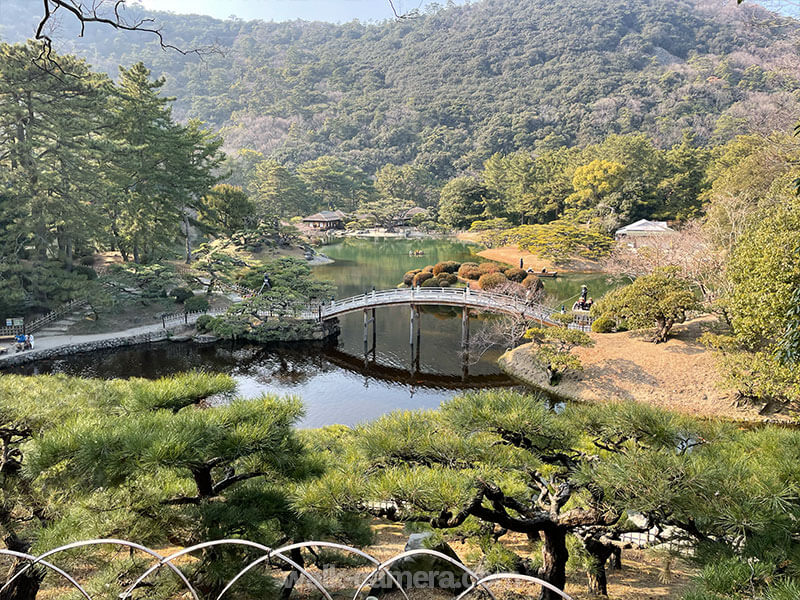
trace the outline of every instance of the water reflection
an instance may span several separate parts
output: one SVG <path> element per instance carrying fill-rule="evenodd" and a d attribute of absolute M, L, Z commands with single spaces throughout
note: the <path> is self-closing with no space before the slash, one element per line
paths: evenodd
<path fill-rule="evenodd" d="M 360 312 L 341 317 L 342 333 L 337 343 L 258 346 L 225 343 L 212 346 L 166 342 L 107 352 L 87 353 L 16 368 L 15 372 L 28 374 L 56 373 L 105 378 L 145 377 L 154 378 L 192 369 L 230 374 L 237 381 L 239 394 L 251 398 L 263 393 L 292 394 L 302 398 L 308 411 L 302 425 L 312 427 L 336 423 L 351 425 L 370 420 L 395 409 L 435 408 L 458 390 L 513 385 L 499 370 L 495 361 L 504 348 L 492 348 L 470 365 L 468 376 L 462 380 L 461 333 L 460 309 L 423 307 L 420 320 L 421 348 L 417 370 L 414 366 L 409 336 L 410 307 L 379 308 L 376 313 L 377 344 L 374 363 L 363 363 L 363 317 Z M 315 276 L 335 282 L 339 298 L 371 290 L 395 287 L 406 271 L 444 260 L 476 260 L 474 246 L 447 240 L 347 240 L 322 249 L 337 262 L 315 268 Z M 599 297 L 608 285 L 602 275 L 587 276 L 573 275 L 543 282 L 553 305 L 568 303 L 586 281 L 593 296 Z M 484 326 L 485 318 L 471 320 L 473 336 Z M 425 256 L 408 256 L 412 250 L 422 250 Z"/>
<path fill-rule="evenodd" d="M 504 375 L 470 376 L 465 382 L 459 377 L 437 374 L 413 373 L 396 367 L 363 364 L 363 360 L 344 353 L 329 344 L 301 344 L 264 346 L 225 344 L 211 346 L 188 343 L 162 342 L 118 350 L 112 353 L 94 352 L 17 367 L 8 371 L 23 374 L 62 373 L 84 377 L 117 378 L 138 377 L 155 378 L 182 371 L 195 370 L 229 373 L 237 381 L 237 394 L 246 397 L 255 397 L 264 393 L 299 396 L 304 402 L 307 412 L 301 426 L 314 427 L 337 423 L 352 425 L 371 420 L 395 409 L 434 408 L 460 390 L 513 385 Z"/>

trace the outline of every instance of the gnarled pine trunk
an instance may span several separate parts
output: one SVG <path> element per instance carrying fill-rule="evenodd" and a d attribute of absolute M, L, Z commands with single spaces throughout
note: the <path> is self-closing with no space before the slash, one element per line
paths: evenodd
<path fill-rule="evenodd" d="M 39 590 L 45 574 L 42 568 L 38 566 L 27 570 L 13 581 L 13 583 L 0 593 L 0 600 L 35 600 Z M 27 553 L 30 548 L 30 543 L 12 534 L 7 536 L 4 540 L 6 547 L 10 550 Z M 27 560 L 15 560 L 2 581 L 9 581 L 13 575 L 30 564 Z"/>
<path fill-rule="evenodd" d="M 612 554 L 614 549 L 613 546 L 608 545 L 594 539 L 590 538 L 583 540 L 585 549 L 589 555 L 589 563 L 587 571 L 589 592 L 592 594 L 606 596 L 608 595 L 607 589 L 606 562 Z"/>
<path fill-rule="evenodd" d="M 539 577 L 563 591 L 566 581 L 566 565 L 569 555 L 566 543 L 566 530 L 560 527 L 552 527 L 542 531 L 544 542 L 542 546 L 542 565 L 539 571 Z M 543 587 L 539 600 L 563 600 L 557 594 Z"/>

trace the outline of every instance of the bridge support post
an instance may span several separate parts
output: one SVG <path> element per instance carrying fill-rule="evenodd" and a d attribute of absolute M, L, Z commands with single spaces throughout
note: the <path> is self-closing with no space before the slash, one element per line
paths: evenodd
<path fill-rule="evenodd" d="M 364 327 L 363 331 L 364 351 L 364 356 L 365 364 L 367 361 L 371 352 L 373 361 L 375 360 L 377 334 L 376 329 L 376 308 L 370 309 L 363 309 L 363 321 Z M 372 344 L 371 349 L 369 343 L 369 327 L 372 323 Z M 371 309 L 371 318 L 369 313 Z"/>
<path fill-rule="evenodd" d="M 470 336 L 469 323 L 469 308 L 465 305 L 462 310 L 462 342 L 461 346 L 462 368 L 462 376 L 465 380 L 468 376 L 469 360 L 469 340 Z"/>
<path fill-rule="evenodd" d="M 412 375 L 420 370 L 421 334 L 421 321 L 419 308 L 412 304 L 410 307 L 410 326 L 409 339 L 411 354 L 411 373 Z"/>
<path fill-rule="evenodd" d="M 377 330 L 376 327 L 376 308 L 371 308 L 372 314 L 371 318 L 372 322 L 372 359 L 374 363 L 376 359 Z"/>

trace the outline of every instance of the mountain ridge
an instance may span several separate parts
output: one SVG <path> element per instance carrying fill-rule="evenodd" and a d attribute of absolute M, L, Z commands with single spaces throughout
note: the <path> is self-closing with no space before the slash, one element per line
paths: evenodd
<path fill-rule="evenodd" d="M 65 21 L 60 48 L 84 57 L 96 68 L 114 75 L 117 65 L 143 60 L 155 75 L 166 75 L 165 93 L 177 97 L 175 112 L 181 118 L 198 117 L 224 132 L 229 149 L 252 148 L 291 165 L 331 153 L 371 171 L 385 164 L 425 163 L 441 179 L 476 168 L 491 154 L 561 144 L 591 144 L 612 133 L 646 132 L 663 148 L 678 142 L 688 130 L 700 144 L 717 143 L 751 130 L 788 128 L 797 116 L 796 96 L 800 87 L 800 74 L 793 48 L 799 38 L 797 23 L 753 5 L 740 7 L 694 0 L 544 1 L 485 0 L 470 5 L 444 8 L 416 19 L 375 24 L 302 22 L 222 21 L 213 18 L 155 13 L 169 41 L 185 49 L 216 42 L 225 52 L 200 58 L 162 51 L 149 36 L 96 28 L 83 39 L 76 39 Z M 19 40 L 32 5 L 21 0 L 4 1 L 3 38 Z"/>

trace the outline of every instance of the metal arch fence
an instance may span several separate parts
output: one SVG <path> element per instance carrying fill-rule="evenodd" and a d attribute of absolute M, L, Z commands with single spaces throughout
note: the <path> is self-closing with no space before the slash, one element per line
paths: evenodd
<path fill-rule="evenodd" d="M 129 600 L 136 589 L 149 577 L 164 568 L 172 572 L 195 600 L 201 600 L 200 594 L 176 563 L 177 559 L 202 549 L 219 546 L 244 546 L 260 552 L 261 556 L 245 565 L 224 587 L 214 600 L 221 600 L 230 589 L 246 574 L 259 565 L 267 564 L 271 567 L 273 558 L 283 562 L 293 569 L 327 600 L 333 600 L 331 592 L 320 577 L 285 554 L 291 551 L 318 548 L 326 548 L 357 555 L 372 565 L 372 569 L 362 578 L 353 596 L 353 600 L 365 597 L 367 586 L 382 575 L 393 583 L 406 600 L 410 599 L 392 567 L 401 560 L 415 556 L 426 555 L 446 562 L 462 572 L 470 582 L 455 600 L 467 600 L 479 590 L 495 600 L 489 584 L 499 581 L 520 581 L 546 588 L 565 600 L 573 600 L 565 592 L 547 582 L 536 577 L 512 573 L 494 574 L 482 577 L 455 559 L 434 550 L 423 549 L 407 550 L 383 562 L 363 550 L 332 542 L 312 541 L 293 544 L 274 549 L 255 542 L 239 539 L 224 539 L 205 542 L 188 547 L 168 555 L 164 555 L 143 545 L 120 539 L 95 539 L 76 542 L 55 548 L 37 556 L 0 548 L 0 557 L 5 556 L 18 560 L 21 564 L 11 577 L 0 587 L 0 596 L 4 595 L 14 581 L 36 566 L 40 566 L 56 574 L 63 579 L 86 600 L 94 600 L 77 578 L 53 563 L 54 557 L 66 551 L 93 546 L 119 546 L 144 553 L 153 559 L 154 563 L 141 573 L 119 596 L 120 600 Z"/>
<path fill-rule="evenodd" d="M 376 290 L 352 297 L 311 306 L 299 316 L 303 318 L 324 320 L 359 310 L 402 304 L 452 306 L 465 307 L 520 316 L 541 322 L 548 325 L 561 325 L 553 316 L 558 311 L 538 303 L 527 302 L 521 297 L 465 288 L 420 287 L 380 290 Z M 589 316 L 575 315 L 573 322 L 568 325 L 569 328 L 584 331 L 590 330 L 593 319 Z"/>

